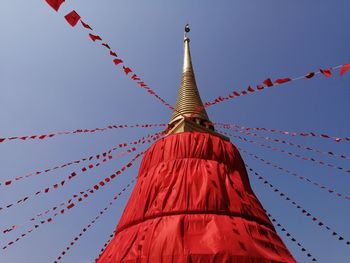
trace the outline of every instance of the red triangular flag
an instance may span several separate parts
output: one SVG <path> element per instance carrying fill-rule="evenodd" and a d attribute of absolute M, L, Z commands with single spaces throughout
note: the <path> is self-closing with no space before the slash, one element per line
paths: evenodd
<path fill-rule="evenodd" d="M 236 91 L 235 91 L 232 93 L 236 96 L 241 96 L 239 95 L 241 94 Z"/>
<path fill-rule="evenodd" d="M 106 43 L 102 43 L 102 45 L 106 47 L 108 49 L 110 49 L 110 46 Z"/>
<path fill-rule="evenodd" d="M 312 79 L 310 78 L 314 77 L 315 73 L 313 72 L 311 72 L 306 75 L 305 76 L 306 79 Z"/>
<path fill-rule="evenodd" d="M 102 40 L 100 36 L 91 34 L 90 32 L 89 34 L 89 38 L 90 36 L 91 40 L 95 42 L 96 40 L 100 40 L 101 41 Z"/>
<path fill-rule="evenodd" d="M 81 19 L 80 21 L 83 26 L 83 27 L 88 29 L 93 30 L 87 23 L 84 23 Z"/>
<path fill-rule="evenodd" d="M 74 10 L 72 11 L 68 14 L 65 17 L 65 18 L 69 24 L 73 27 L 77 24 L 80 19 L 80 18 L 79 14 L 75 11 Z"/>
<path fill-rule="evenodd" d="M 254 92 L 255 90 L 250 86 L 246 89 L 250 92 Z"/>
<path fill-rule="evenodd" d="M 114 59 L 113 61 L 115 65 L 117 65 L 123 62 L 121 59 Z"/>
<path fill-rule="evenodd" d="M 331 70 L 329 69 L 322 69 L 324 70 L 320 69 L 320 71 L 323 75 L 327 77 L 331 77 L 332 75 Z"/>
<path fill-rule="evenodd" d="M 257 85 L 257 87 L 255 87 L 259 90 L 263 90 L 264 88 L 264 86 L 262 85 Z"/>
<path fill-rule="evenodd" d="M 275 80 L 275 84 L 281 84 L 291 81 L 291 79 L 289 78 L 283 78 Z"/>
<path fill-rule="evenodd" d="M 112 51 L 110 51 L 110 55 L 116 57 L 118 57 L 116 53 Z"/>
<path fill-rule="evenodd" d="M 133 71 L 128 67 L 123 66 L 123 69 L 126 75 L 127 75 L 131 72 Z"/>
<path fill-rule="evenodd" d="M 265 80 L 264 81 L 263 83 L 268 87 L 274 86 L 273 85 L 273 84 L 270 78 L 269 78 Z"/>
<path fill-rule="evenodd" d="M 340 70 L 340 76 L 344 75 L 349 69 L 350 67 L 350 63 L 348 64 L 346 64 L 342 65 L 342 66 Z"/>
<path fill-rule="evenodd" d="M 66 2 L 63 0 L 46 0 L 47 3 L 56 11 L 58 11 L 63 2 Z"/>

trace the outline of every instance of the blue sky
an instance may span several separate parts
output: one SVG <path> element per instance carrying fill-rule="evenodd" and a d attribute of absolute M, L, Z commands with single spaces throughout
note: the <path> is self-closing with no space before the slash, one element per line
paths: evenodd
<path fill-rule="evenodd" d="M 104 127 L 109 124 L 156 123 L 168 122 L 171 112 L 138 87 L 114 66 L 105 50 L 89 40 L 86 32 L 82 27 L 70 28 L 62 16 L 74 9 L 99 33 L 137 74 L 162 97 L 171 103 L 175 102 L 181 74 L 183 25 L 189 21 L 191 25 L 191 50 L 198 85 L 204 102 L 251 84 L 256 85 L 266 78 L 293 77 L 318 69 L 350 62 L 349 2 L 344 0 L 330 1 L 282 1 L 272 0 L 258 1 L 181 1 L 96 1 L 86 0 L 66 1 L 57 15 L 43 0 L 35 1 L 6 0 L 0 2 L 0 137 L 46 133 L 84 128 Z M 215 122 L 235 123 L 255 127 L 266 127 L 294 131 L 317 131 L 348 138 L 350 133 L 349 114 L 350 78 L 348 74 L 341 78 L 337 75 L 333 78 L 318 77 L 309 81 L 298 81 L 219 104 L 208 109 L 209 117 Z M 126 129 L 93 134 L 63 136 L 43 141 L 14 142 L 0 144 L 0 179 L 4 180 L 104 151 L 121 142 L 127 142 L 158 130 Z M 118 179 L 65 215 L 42 227 L 1 254 L 1 262 L 52 262 L 89 221 L 93 219 L 101 208 L 138 173 L 136 165 Z M 321 262 L 350 262 L 349 247 L 332 237 L 328 232 L 317 226 L 251 176 L 253 189 L 265 207 Z M 263 164 L 242 153 L 243 158 L 248 164 L 345 237 L 350 238 L 348 219 L 350 215 L 349 202 L 322 191 Z M 132 159 L 129 155 L 92 170 L 61 189 L 30 201 L 26 204 L 1 212 L 1 227 L 24 223 L 35 214 L 67 199 L 74 193 L 88 187 L 97 180 L 110 174 Z M 349 195 L 349 174 L 266 150 L 232 139 L 233 143 L 300 174 Z M 91 228 L 65 257 L 63 262 L 83 263 L 92 261 L 116 225 L 131 191 L 124 194 L 119 202 Z M 2 205 L 34 192 L 61 179 L 82 166 L 74 166 L 27 180 L 10 187 L 0 189 L 0 200 Z M 349 142 L 335 143 L 329 140 L 313 138 L 294 138 L 271 135 L 305 145 L 350 156 Z M 299 153 L 349 168 L 349 162 L 307 152 L 282 145 L 272 144 Z M 281 237 L 299 262 L 308 262 L 296 245 L 284 237 L 282 232 Z M 13 239 L 23 232 L 19 231 L 0 236 L 0 246 Z"/>

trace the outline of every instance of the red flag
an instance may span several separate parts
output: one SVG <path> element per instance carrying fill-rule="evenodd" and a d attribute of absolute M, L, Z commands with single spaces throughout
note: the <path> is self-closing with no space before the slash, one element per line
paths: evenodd
<path fill-rule="evenodd" d="M 273 84 L 270 78 L 269 78 L 265 80 L 264 81 L 263 83 L 268 87 L 274 86 L 273 85 Z"/>
<path fill-rule="evenodd" d="M 63 2 L 66 2 L 63 0 L 46 0 L 47 3 L 56 11 L 58 11 Z"/>
<path fill-rule="evenodd" d="M 291 81 L 291 79 L 289 78 L 283 78 L 275 80 L 275 84 L 281 84 Z"/>
<path fill-rule="evenodd" d="M 5 138 L 0 138 L 0 143 L 1 143 L 7 139 Z"/>
<path fill-rule="evenodd" d="M 92 28 L 86 23 L 84 23 L 81 19 L 80 21 L 84 28 L 86 28 L 92 30 Z"/>
<path fill-rule="evenodd" d="M 79 14 L 75 11 L 74 10 L 72 11 L 68 14 L 65 17 L 65 18 L 69 24 L 73 27 L 77 24 L 80 19 L 80 18 Z"/>
<path fill-rule="evenodd" d="M 116 53 L 112 51 L 110 51 L 110 55 L 116 57 L 118 57 Z"/>
<path fill-rule="evenodd" d="M 232 93 L 236 96 L 241 96 L 239 95 L 241 94 L 236 91 L 235 91 Z"/>
<path fill-rule="evenodd" d="M 102 43 L 102 45 L 106 47 L 108 49 L 110 49 L 110 46 L 106 43 Z"/>
<path fill-rule="evenodd" d="M 320 71 L 323 75 L 327 77 L 331 77 L 332 75 L 331 70 L 329 69 L 322 69 L 324 70 L 320 69 Z"/>
<path fill-rule="evenodd" d="M 102 40 L 100 36 L 91 34 L 90 32 L 89 34 L 89 38 L 90 36 L 91 40 L 95 42 L 97 40 Z"/>
<path fill-rule="evenodd" d="M 305 76 L 306 79 L 312 79 L 310 78 L 314 77 L 315 73 L 313 72 L 311 72 L 306 75 Z"/>
<path fill-rule="evenodd" d="M 133 71 L 128 67 L 123 66 L 123 69 L 126 75 L 127 75 L 131 72 Z"/>
<path fill-rule="evenodd" d="M 346 64 L 342 65 L 342 66 L 340 70 L 340 76 L 344 75 L 349 69 L 350 67 L 350 63 L 348 64 Z"/>
<path fill-rule="evenodd" d="M 259 90 L 263 90 L 264 88 L 264 86 L 262 85 L 257 85 L 257 87 L 255 87 Z"/>
<path fill-rule="evenodd" d="M 256 91 L 252 88 L 251 87 L 250 85 L 247 89 L 249 92 L 253 92 Z"/>
<path fill-rule="evenodd" d="M 140 80 L 140 78 L 136 76 L 138 75 L 134 74 L 133 74 L 131 78 L 136 81 Z"/>
<path fill-rule="evenodd" d="M 121 59 L 114 59 L 113 61 L 115 65 L 117 65 L 123 62 Z"/>

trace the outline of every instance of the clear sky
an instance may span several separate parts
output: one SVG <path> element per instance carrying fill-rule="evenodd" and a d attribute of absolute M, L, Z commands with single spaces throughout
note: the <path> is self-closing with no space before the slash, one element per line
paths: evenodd
<path fill-rule="evenodd" d="M 233 0 L 221 1 L 140 1 L 84 0 L 66 1 L 59 13 L 54 12 L 43 0 L 1 0 L 0 8 L 0 137 L 46 133 L 84 128 L 104 127 L 109 124 L 158 123 L 168 122 L 172 113 L 144 91 L 140 89 L 113 64 L 105 49 L 90 41 L 85 30 L 80 25 L 72 29 L 62 17 L 74 8 L 146 83 L 171 104 L 175 103 L 181 72 L 183 27 L 188 21 L 191 25 L 191 50 L 198 85 L 204 102 L 251 84 L 256 85 L 266 78 L 293 77 L 318 69 L 350 62 L 350 2 L 346 0 L 326 1 Z M 349 110 L 350 74 L 341 78 L 337 75 L 333 78 L 318 77 L 308 81 L 298 81 L 219 104 L 208 109 L 209 117 L 216 122 L 235 123 L 248 126 L 275 128 L 292 131 L 315 131 L 343 137 L 350 136 Z M 160 129 L 124 129 L 92 134 L 69 135 L 41 141 L 16 141 L 0 144 L 0 177 L 1 181 L 104 151 L 119 143 L 129 141 Z M 66 214 L 43 226 L 5 251 L 0 250 L 0 262 L 52 262 L 71 241 L 97 214 L 99 210 L 137 174 L 138 164 L 122 176 L 86 200 Z M 321 262 L 350 262 L 350 247 L 332 237 L 330 233 L 317 226 L 293 207 L 251 176 L 251 185 L 264 206 L 270 212 Z M 337 197 L 267 166 L 243 153 L 244 160 L 252 167 L 346 238 L 350 240 L 349 215 L 350 201 Z M 27 220 L 37 213 L 68 199 L 73 193 L 86 189 L 99 179 L 111 174 L 131 159 L 129 155 L 92 170 L 62 188 L 0 213 L 1 229 L 18 224 L 24 227 L 6 235 L 0 234 L 1 247 L 31 226 Z M 349 195 L 350 174 L 256 147 L 232 138 L 233 143 L 304 176 Z M 76 263 L 92 262 L 118 222 L 129 195 L 130 189 L 76 244 L 66 255 L 63 262 Z M 63 178 L 82 166 L 77 165 L 23 181 L 6 188 L 0 186 L 0 198 L 1 206 L 32 193 Z M 270 137 L 282 138 L 326 151 L 332 151 L 350 156 L 349 142 L 335 143 L 326 139 L 282 137 L 275 134 Z M 283 148 L 348 168 L 350 162 L 303 151 L 286 145 L 270 144 Z M 298 262 L 309 262 L 296 245 L 279 232 Z"/>

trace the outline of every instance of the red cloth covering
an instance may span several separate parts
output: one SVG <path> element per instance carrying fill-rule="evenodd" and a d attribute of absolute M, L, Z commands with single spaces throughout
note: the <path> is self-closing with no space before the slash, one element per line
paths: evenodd
<path fill-rule="evenodd" d="M 115 236 L 97 261 L 98 263 L 141 262 L 174 262 L 178 263 L 187 262 L 208 262 L 257 263 L 296 262 L 275 231 L 273 226 L 251 188 L 245 166 L 237 149 L 231 143 L 209 133 L 185 132 L 165 137 L 154 144 L 146 152 L 139 171 L 137 183 L 118 225 Z"/>

